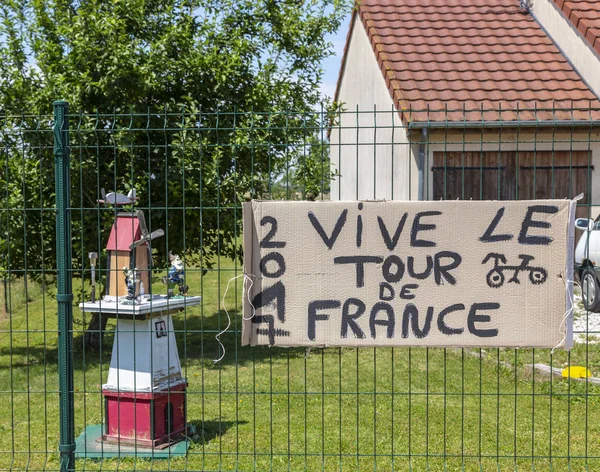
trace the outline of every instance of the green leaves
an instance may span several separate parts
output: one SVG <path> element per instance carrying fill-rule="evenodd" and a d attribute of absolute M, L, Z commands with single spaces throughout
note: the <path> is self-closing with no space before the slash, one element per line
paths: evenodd
<path fill-rule="evenodd" d="M 7 0 L 0 7 L 0 128 L 10 131 L 15 122 L 2 114 L 25 110 L 34 114 L 50 112 L 52 100 L 67 99 L 71 104 L 72 190 L 73 212 L 74 256 L 106 240 L 111 221 L 108 212 L 96 210 L 101 187 L 108 191 L 136 187 L 151 227 L 167 227 L 169 237 L 153 246 L 159 265 L 170 248 L 210 263 L 217 252 L 232 257 L 241 255 L 236 241 L 241 232 L 239 204 L 247 198 L 271 198 L 282 185 L 291 186 L 285 192 L 310 198 L 327 189 L 330 175 L 326 145 L 313 129 L 324 126 L 323 113 L 313 113 L 320 101 L 321 61 L 331 53 L 325 35 L 335 31 L 351 6 L 344 0 Z M 17 140 L 1 134 L 2 165 L 9 170 L 0 190 L 0 208 L 49 208 L 53 207 L 52 135 L 34 132 L 41 125 L 30 122 Z M 24 213 L 6 213 L 16 221 L 5 221 L 1 244 L 10 249 L 11 266 L 53 267 L 54 237 L 51 212 L 44 216 L 40 231 L 26 231 L 16 222 Z M 37 149 L 37 167 L 24 162 L 22 148 Z"/>
<path fill-rule="evenodd" d="M 62 0 L 23 0 L 7 2 L 2 8 L 2 22 L 0 28 L 0 47 L 8 75 L 15 77 L 30 65 L 34 68 L 27 73 L 23 84 L 13 84 L 13 89 L 26 88 L 31 92 L 24 101 L 17 101 L 6 92 L 0 95 L 1 107 L 11 109 L 48 110 L 48 101 L 57 96 L 68 99 L 74 109 L 86 112 L 116 108 L 157 106 L 186 102 L 213 109 L 219 104 L 235 104 L 241 109 L 309 109 L 319 102 L 318 86 L 322 59 L 331 53 L 324 37 L 337 29 L 350 5 L 336 1 L 245 1 L 113 0 L 66 1 Z"/>

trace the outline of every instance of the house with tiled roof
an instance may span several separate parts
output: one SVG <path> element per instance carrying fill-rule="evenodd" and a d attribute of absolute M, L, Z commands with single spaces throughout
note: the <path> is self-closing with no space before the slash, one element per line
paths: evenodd
<path fill-rule="evenodd" d="M 600 2 L 593 0 L 535 0 L 530 2 L 530 10 L 534 16 L 547 33 L 570 61 L 596 95 L 600 95 Z"/>
<path fill-rule="evenodd" d="M 583 191 L 587 202 L 600 203 L 600 181 L 593 185 L 600 172 L 600 48 L 599 9 L 587 2 L 544 0 L 364 0 L 356 4 L 350 24 L 335 96 L 343 109 L 330 129 L 331 163 L 339 175 L 332 184 L 332 199 L 508 199 L 572 197 Z M 583 8 L 594 22 L 579 19 Z M 546 25 L 535 15 L 539 14 L 551 24 Z"/>

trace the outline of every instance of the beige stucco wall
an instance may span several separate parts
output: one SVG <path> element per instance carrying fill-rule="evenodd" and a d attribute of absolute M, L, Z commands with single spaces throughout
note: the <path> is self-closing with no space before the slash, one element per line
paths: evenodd
<path fill-rule="evenodd" d="M 533 0 L 532 5 L 532 11 L 535 17 L 544 28 L 559 47 L 563 50 L 574 66 L 596 94 L 600 97 L 600 58 L 584 39 L 577 29 L 573 27 L 571 23 L 562 13 L 553 0 Z"/>
<path fill-rule="evenodd" d="M 332 182 L 331 200 L 380 199 L 390 199 L 405 200 L 417 198 L 418 174 L 416 164 L 409 147 L 405 128 L 393 104 L 367 35 L 360 21 L 356 21 L 352 32 L 344 71 L 337 99 L 343 103 L 344 112 L 339 115 L 338 126 L 333 127 L 330 135 L 332 168 L 338 171 L 341 176 Z"/>

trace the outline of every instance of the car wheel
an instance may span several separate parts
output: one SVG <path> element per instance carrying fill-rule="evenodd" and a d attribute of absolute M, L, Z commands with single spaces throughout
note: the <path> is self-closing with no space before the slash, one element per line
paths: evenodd
<path fill-rule="evenodd" d="M 593 268 L 588 267 L 583 270 L 581 277 L 581 282 L 583 303 L 586 309 L 590 311 L 596 311 L 600 305 L 600 287 Z"/>

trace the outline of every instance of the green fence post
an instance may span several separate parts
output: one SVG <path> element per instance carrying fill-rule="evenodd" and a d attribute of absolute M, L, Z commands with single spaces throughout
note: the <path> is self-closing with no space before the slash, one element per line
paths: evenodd
<path fill-rule="evenodd" d="M 69 170 L 70 170 L 68 103 L 64 101 L 55 101 L 54 105 L 54 144 L 55 166 L 56 219 L 57 267 L 58 272 L 57 289 L 59 343 L 58 345 L 59 393 L 60 434 L 60 472 L 66 472 L 74 470 L 75 463 L 74 456 L 75 445 L 74 436 L 74 400 L 73 361 L 72 302 L 71 243 L 70 188 Z"/>

